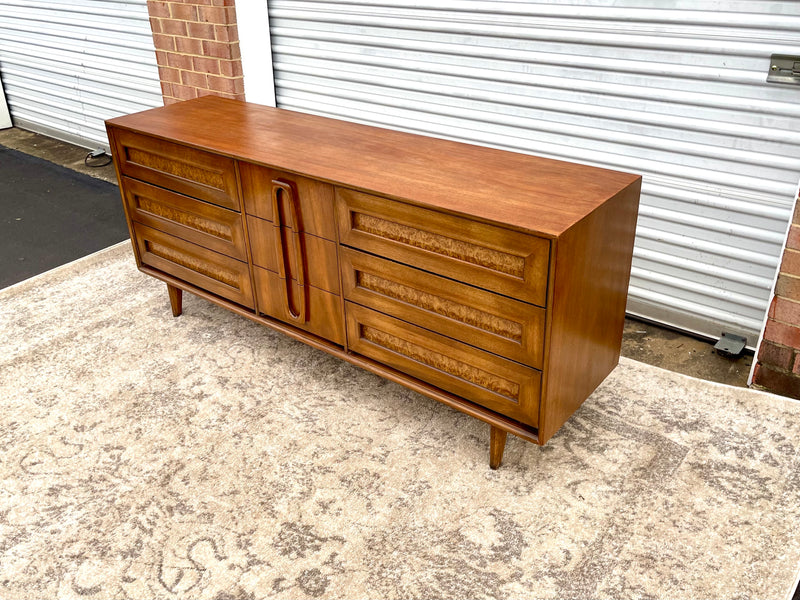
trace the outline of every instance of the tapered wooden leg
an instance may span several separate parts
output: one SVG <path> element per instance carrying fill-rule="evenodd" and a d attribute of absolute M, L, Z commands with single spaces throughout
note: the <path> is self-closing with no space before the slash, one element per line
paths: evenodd
<path fill-rule="evenodd" d="M 172 311 L 174 317 L 179 317 L 182 313 L 182 291 L 181 289 L 167 283 L 167 287 Z"/>
<path fill-rule="evenodd" d="M 494 470 L 498 468 L 501 465 L 505 446 L 507 438 L 507 432 L 494 426 L 490 426 L 490 468 Z"/>

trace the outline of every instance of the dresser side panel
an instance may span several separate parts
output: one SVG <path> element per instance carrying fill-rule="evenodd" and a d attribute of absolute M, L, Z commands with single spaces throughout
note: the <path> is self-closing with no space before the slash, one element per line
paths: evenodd
<path fill-rule="evenodd" d="M 641 183 L 639 179 L 568 230 L 554 245 L 554 269 L 549 338 L 545 369 L 544 392 L 540 410 L 539 443 L 543 444 L 554 434 L 617 365 L 620 352 Z"/>

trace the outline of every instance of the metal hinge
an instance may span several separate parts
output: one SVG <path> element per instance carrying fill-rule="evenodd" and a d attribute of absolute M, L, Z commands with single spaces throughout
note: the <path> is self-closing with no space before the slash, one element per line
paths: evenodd
<path fill-rule="evenodd" d="M 800 85 L 800 56 L 774 54 L 771 58 L 769 71 L 767 78 L 767 82 Z"/>

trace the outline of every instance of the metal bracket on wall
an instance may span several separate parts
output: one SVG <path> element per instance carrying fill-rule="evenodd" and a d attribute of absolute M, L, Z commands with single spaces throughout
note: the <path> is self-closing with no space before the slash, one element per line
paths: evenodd
<path fill-rule="evenodd" d="M 773 54 L 771 57 L 770 65 L 766 82 L 800 85 L 800 56 Z"/>

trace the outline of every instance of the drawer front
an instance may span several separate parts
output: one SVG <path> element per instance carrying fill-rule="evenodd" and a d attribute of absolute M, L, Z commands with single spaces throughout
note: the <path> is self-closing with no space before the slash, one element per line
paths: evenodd
<path fill-rule="evenodd" d="M 395 201 L 337 187 L 336 194 L 337 218 L 341 243 L 420 268 L 459 281 L 541 306 L 546 304 L 547 281 L 550 244 L 548 240 Z"/>
<path fill-rule="evenodd" d="M 148 184 L 124 176 L 122 188 L 129 216 L 133 220 L 243 261 L 247 261 L 241 214 Z"/>
<path fill-rule="evenodd" d="M 540 369 L 542 362 L 545 309 L 449 280 L 403 265 L 350 249 L 341 248 L 343 294 L 346 299 L 391 315 L 485 350 Z"/>
<path fill-rule="evenodd" d="M 240 210 L 234 159 L 198 150 L 170 142 L 122 130 L 115 129 L 116 151 L 119 168 L 122 174 L 166 188 L 234 210 Z"/>
<path fill-rule="evenodd" d="M 142 263 L 172 275 L 205 290 L 249 308 L 254 308 L 252 288 L 249 269 L 247 264 L 138 223 L 133 223 L 133 229 L 137 247 Z"/>
<path fill-rule="evenodd" d="M 305 280 L 308 284 L 339 295 L 339 285 L 337 253 L 337 247 L 335 242 L 307 234 L 300 234 L 302 247 L 301 254 L 305 259 Z M 248 215 L 247 220 L 253 264 L 276 273 L 279 273 L 279 252 L 276 239 L 278 228 L 271 222 Z M 283 244 L 285 260 L 284 268 L 288 278 L 297 280 L 298 264 L 297 252 L 293 251 L 293 238 L 291 230 L 282 226 Z"/>
<path fill-rule="evenodd" d="M 314 334 L 340 345 L 344 345 L 345 338 L 341 302 L 340 296 L 325 291 L 311 286 L 300 287 L 295 281 L 291 283 L 291 298 L 287 299 L 286 280 L 282 279 L 276 274 L 259 267 L 254 267 L 258 304 L 260 312 Z M 306 308 L 305 322 L 299 324 L 290 314 L 288 303 L 290 302 L 296 308 L 302 294 L 305 294 Z"/>
<path fill-rule="evenodd" d="M 537 427 L 541 379 L 539 371 L 499 357 L 361 306 L 347 302 L 345 308 L 348 346 L 352 351 L 390 366 L 400 371 L 531 426 Z"/>
<path fill-rule="evenodd" d="M 284 226 L 293 227 L 295 213 L 300 221 L 298 229 L 325 239 L 336 241 L 334 213 L 334 186 L 311 179 L 261 166 L 239 162 L 243 198 L 246 212 L 271 222 L 277 221 L 274 214 L 274 197 L 276 193 L 281 213 L 278 220 Z M 292 210 L 290 202 L 294 204 L 296 210 Z"/>

